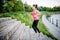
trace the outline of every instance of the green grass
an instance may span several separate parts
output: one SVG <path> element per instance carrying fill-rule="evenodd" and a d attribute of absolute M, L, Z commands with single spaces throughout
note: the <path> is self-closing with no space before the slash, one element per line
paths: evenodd
<path fill-rule="evenodd" d="M 33 21 L 33 20 L 31 16 L 31 12 L 24 12 L 20 11 L 22 12 L 13 12 L 2 14 L 1 13 L 0 18 L 3 17 L 10 17 L 14 19 L 16 19 L 22 22 L 23 23 L 24 23 L 29 26 L 30 26 L 31 29 Z M 54 39 L 52 40 L 57 40 L 52 34 L 48 32 L 47 28 L 45 26 L 42 22 L 42 15 L 44 15 L 44 14 L 48 17 L 55 12 L 41 12 L 39 17 L 40 19 L 39 20 L 38 27 L 41 32 L 46 35 L 52 38 Z"/>

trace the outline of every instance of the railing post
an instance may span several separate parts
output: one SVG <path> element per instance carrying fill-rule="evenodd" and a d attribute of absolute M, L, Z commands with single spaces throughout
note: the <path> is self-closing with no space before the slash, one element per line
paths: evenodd
<path fill-rule="evenodd" d="M 56 19 L 56 25 L 58 28 L 58 19 Z"/>
<path fill-rule="evenodd" d="M 49 20 L 51 23 L 51 16 Z"/>
<path fill-rule="evenodd" d="M 52 25 L 53 23 L 53 17 L 52 19 Z"/>
<path fill-rule="evenodd" d="M 53 25 L 53 18 L 51 16 L 50 21 Z"/>

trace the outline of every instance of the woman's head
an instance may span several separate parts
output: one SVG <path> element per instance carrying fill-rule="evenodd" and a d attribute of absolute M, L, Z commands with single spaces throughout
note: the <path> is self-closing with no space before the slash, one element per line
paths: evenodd
<path fill-rule="evenodd" d="M 37 9 L 37 5 L 34 4 L 32 8 L 33 10 Z"/>

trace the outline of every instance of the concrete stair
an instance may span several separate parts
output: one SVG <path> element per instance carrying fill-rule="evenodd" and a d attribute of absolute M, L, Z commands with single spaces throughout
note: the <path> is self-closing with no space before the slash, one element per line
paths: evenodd
<path fill-rule="evenodd" d="M 11 36 L 9 40 L 19 40 L 19 37 L 23 30 L 24 30 L 24 26 L 26 25 L 22 24 L 21 24 L 15 33 Z M 21 28 L 21 26 L 22 26 L 22 27 Z"/>
<path fill-rule="evenodd" d="M 27 25 L 26 27 L 25 25 L 24 30 L 21 35 L 19 40 L 30 40 L 30 29 Z"/>
<path fill-rule="evenodd" d="M 0 23 L 11 19 L 10 17 L 5 17 L 7 18 L 0 18 Z"/>
<path fill-rule="evenodd" d="M 11 20 L 0 23 L 0 32 L 9 26 L 15 23 L 16 22 L 13 18 L 13 20 Z"/>
<path fill-rule="evenodd" d="M 33 29 L 32 28 L 30 29 L 28 25 L 27 27 L 24 23 L 20 23 L 22 22 L 15 20 L 17 19 L 13 19 L 9 18 L 11 19 L 4 18 L 6 19 L 1 18 L 0 20 L 3 20 L 1 21 L 0 22 L 0 40 L 54 40 L 52 39 L 49 37 L 48 37 L 41 32 L 42 33 L 35 33 Z M 40 35 L 40 36 L 39 37 L 39 35 Z"/>

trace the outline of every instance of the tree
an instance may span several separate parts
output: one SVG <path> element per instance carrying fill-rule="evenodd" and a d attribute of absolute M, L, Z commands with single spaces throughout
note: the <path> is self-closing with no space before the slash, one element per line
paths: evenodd
<path fill-rule="evenodd" d="M 14 4 L 12 1 L 8 1 L 5 8 L 6 11 L 9 12 L 13 10 Z"/>
<path fill-rule="evenodd" d="M 2 12 L 4 8 L 4 4 L 6 0 L 0 0 L 0 12 Z"/>
<path fill-rule="evenodd" d="M 23 11 L 23 3 L 21 1 L 17 1 L 16 3 L 15 1 L 15 4 L 13 8 L 13 11 Z"/>
<path fill-rule="evenodd" d="M 16 11 L 23 11 L 23 4 L 21 0 L 1 0 L 0 3 L 0 12 L 5 12 Z"/>
<path fill-rule="evenodd" d="M 60 6 L 56 6 L 52 8 L 55 10 L 53 11 L 60 11 Z"/>
<path fill-rule="evenodd" d="M 38 7 L 38 10 L 43 11 L 60 11 L 60 6 L 56 6 L 52 8 L 50 7 L 45 7 L 42 6 Z"/>
<path fill-rule="evenodd" d="M 26 11 L 31 12 L 32 11 L 32 7 L 25 2 L 24 6 L 25 10 Z"/>

